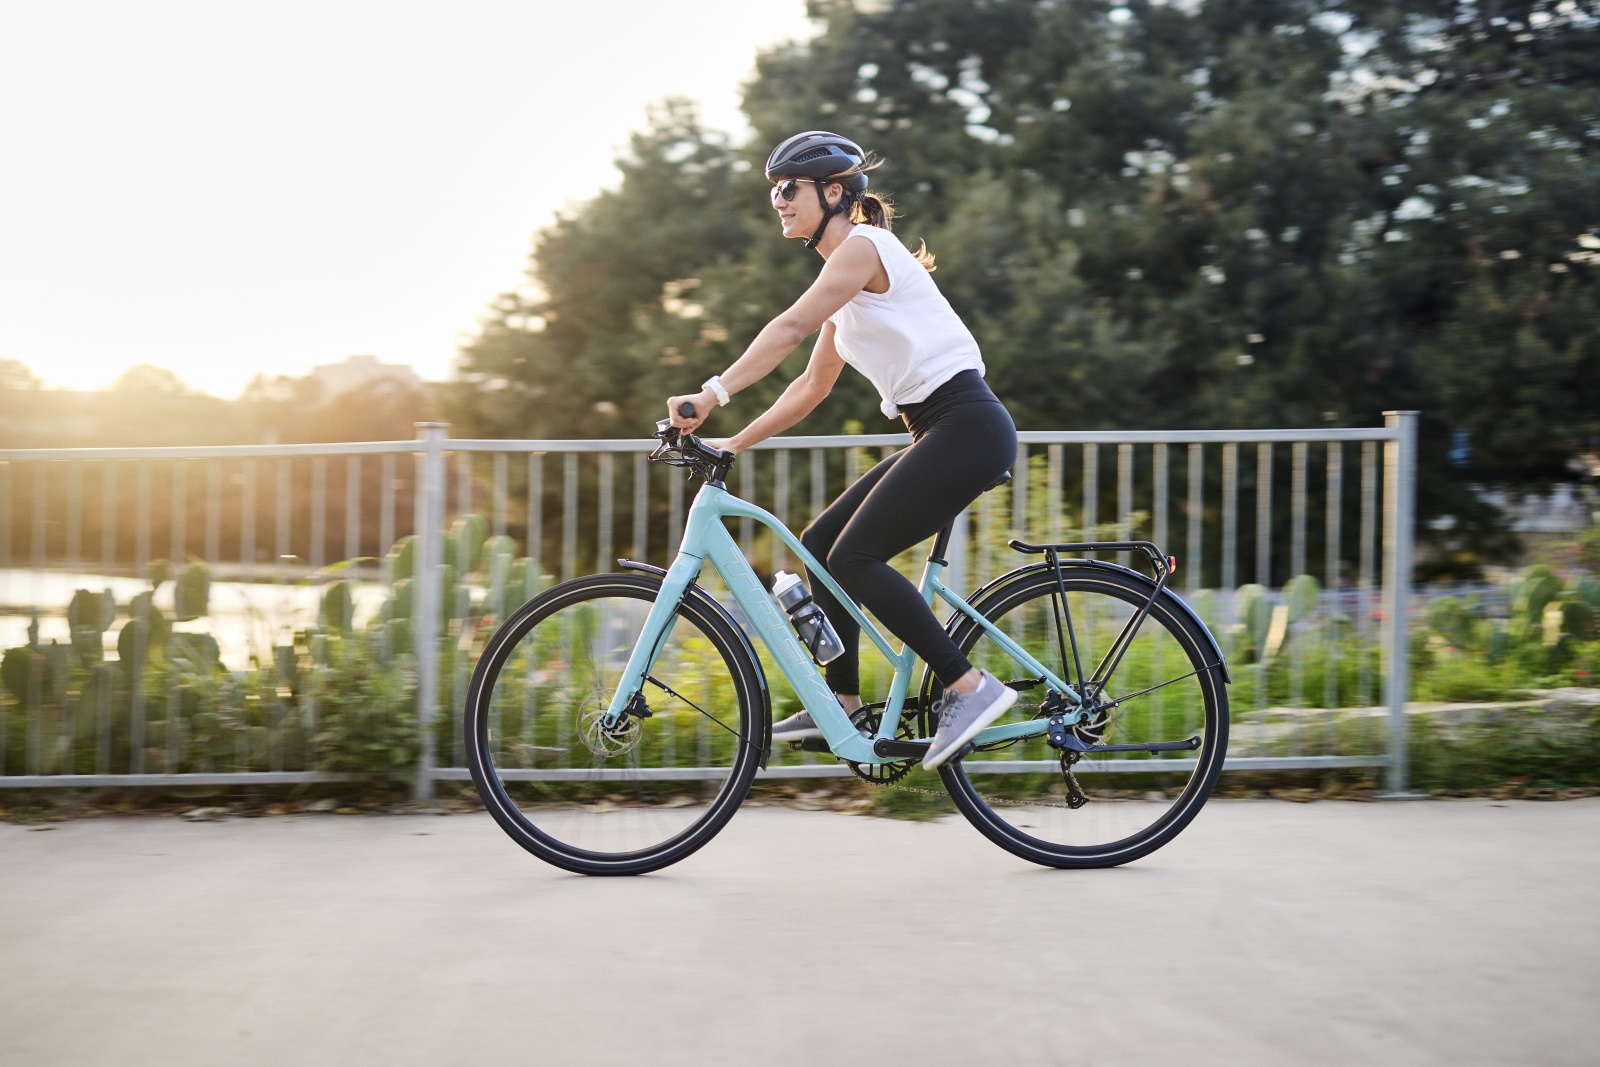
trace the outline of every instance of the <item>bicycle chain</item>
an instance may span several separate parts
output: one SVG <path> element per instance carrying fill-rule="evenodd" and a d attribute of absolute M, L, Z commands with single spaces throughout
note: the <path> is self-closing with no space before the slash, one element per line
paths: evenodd
<path fill-rule="evenodd" d="M 916 794 L 945 797 L 950 796 L 947 790 L 935 790 L 897 784 L 910 770 L 914 761 L 909 760 L 880 765 L 894 769 L 888 777 L 874 779 L 856 770 L 856 764 L 845 761 L 857 778 L 879 788 L 887 788 L 897 791 Z M 1014 801 L 984 798 L 984 803 L 993 806 L 1059 808 L 1065 810 L 1076 810 L 1084 805 L 1088 799 L 1070 768 L 1064 752 L 1062 770 L 1068 791 L 1068 801 L 1060 804 Z M 852 716 L 852 721 L 859 727 L 866 725 L 870 717 L 870 730 L 875 731 L 879 721 L 874 711 L 879 711 L 886 705 L 881 702 L 864 706 Z M 907 724 L 902 719 L 901 730 L 905 729 Z"/>
<path fill-rule="evenodd" d="M 1067 783 L 1069 800 L 1064 804 L 1002 800 L 998 798 L 983 798 L 983 802 L 988 806 L 1057 808 L 1065 810 L 1076 810 L 1084 806 L 1088 799 L 1070 769 L 1063 769 Z M 943 797 L 949 798 L 948 790 L 935 790 L 901 785 L 894 781 L 875 782 L 870 784 L 902 792 Z"/>

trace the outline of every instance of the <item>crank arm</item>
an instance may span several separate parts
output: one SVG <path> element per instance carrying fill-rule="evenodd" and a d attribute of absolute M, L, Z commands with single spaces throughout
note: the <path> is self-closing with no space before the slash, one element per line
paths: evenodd
<path fill-rule="evenodd" d="M 906 741 L 881 738 L 873 742 L 873 751 L 877 756 L 887 758 L 909 758 L 920 759 L 926 755 L 930 742 L 926 741 Z"/>

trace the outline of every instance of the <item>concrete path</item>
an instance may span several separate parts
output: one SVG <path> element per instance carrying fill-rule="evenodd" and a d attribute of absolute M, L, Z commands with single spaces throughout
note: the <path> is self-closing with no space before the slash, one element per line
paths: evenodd
<path fill-rule="evenodd" d="M 745 811 L 701 854 L 658 875 L 593 880 L 563 873 L 522 853 L 484 816 L 299 816 L 200 824 L 157 818 L 96 819 L 37 828 L 0 824 L 0 1065 L 127 1065 L 806 1064 L 1367 1065 L 1600 1064 L 1600 799 L 1561 803 L 1465 801 L 1374 804 L 1215 800 L 1174 844 L 1133 866 L 1098 872 L 1054 872 L 1026 864 L 990 845 L 958 818 L 921 824 L 768 808 Z"/>

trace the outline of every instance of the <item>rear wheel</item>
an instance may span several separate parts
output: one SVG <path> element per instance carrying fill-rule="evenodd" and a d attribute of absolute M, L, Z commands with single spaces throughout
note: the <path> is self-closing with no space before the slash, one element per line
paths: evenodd
<path fill-rule="evenodd" d="M 551 588 L 518 609 L 495 633 L 479 663 L 469 693 L 465 727 L 468 762 L 478 791 L 499 825 L 524 848 L 556 866 L 586 874 L 636 874 L 661 868 L 692 854 L 719 831 L 746 795 L 758 765 L 765 707 L 760 675 L 737 631 L 709 600 L 692 591 L 679 606 L 632 711 L 613 730 L 601 722 L 660 587 L 660 579 L 649 575 L 607 574 L 577 579 Z"/>
<path fill-rule="evenodd" d="M 961 813 L 991 840 L 1026 860 L 1061 868 L 1111 867 L 1144 856 L 1172 839 L 1192 820 L 1211 792 L 1222 765 L 1227 743 L 1228 707 L 1222 667 L 1210 641 L 1171 591 L 1162 591 L 1134 635 L 1123 657 L 1094 690 L 1098 711 L 1072 733 L 1093 746 L 1188 742 L 1192 749 L 1155 752 L 1064 753 L 1050 746 L 1044 736 L 986 746 L 940 768 L 945 785 Z M 1062 611 L 1055 572 L 1044 569 L 1025 573 L 973 606 L 1061 678 L 1075 678 L 1066 623 L 1070 617 L 1084 671 L 1093 680 L 1103 657 L 1150 597 L 1154 583 L 1132 572 L 1068 563 L 1063 576 L 1068 614 Z M 1052 708 L 1046 685 L 1031 683 L 1014 660 L 977 625 L 967 621 L 952 635 L 973 664 L 1020 689 L 1018 704 L 996 725 L 1047 716 Z M 931 698 L 941 693 L 931 676 L 923 687 Z"/>

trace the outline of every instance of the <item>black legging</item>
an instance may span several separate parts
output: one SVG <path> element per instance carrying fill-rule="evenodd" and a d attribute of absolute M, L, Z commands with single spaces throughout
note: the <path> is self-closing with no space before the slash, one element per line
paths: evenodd
<path fill-rule="evenodd" d="M 919 404 L 900 405 L 914 444 L 877 464 L 843 493 L 802 532 L 801 542 L 825 566 L 841 587 L 919 655 L 946 687 L 965 675 L 972 667 L 944 630 L 914 584 L 890 567 L 888 560 L 939 532 L 1016 461 L 1017 439 L 1013 419 L 975 370 L 958 373 Z M 846 651 L 825 667 L 830 689 L 840 694 L 859 694 L 858 625 L 813 573 L 810 590 L 838 632 Z"/>

